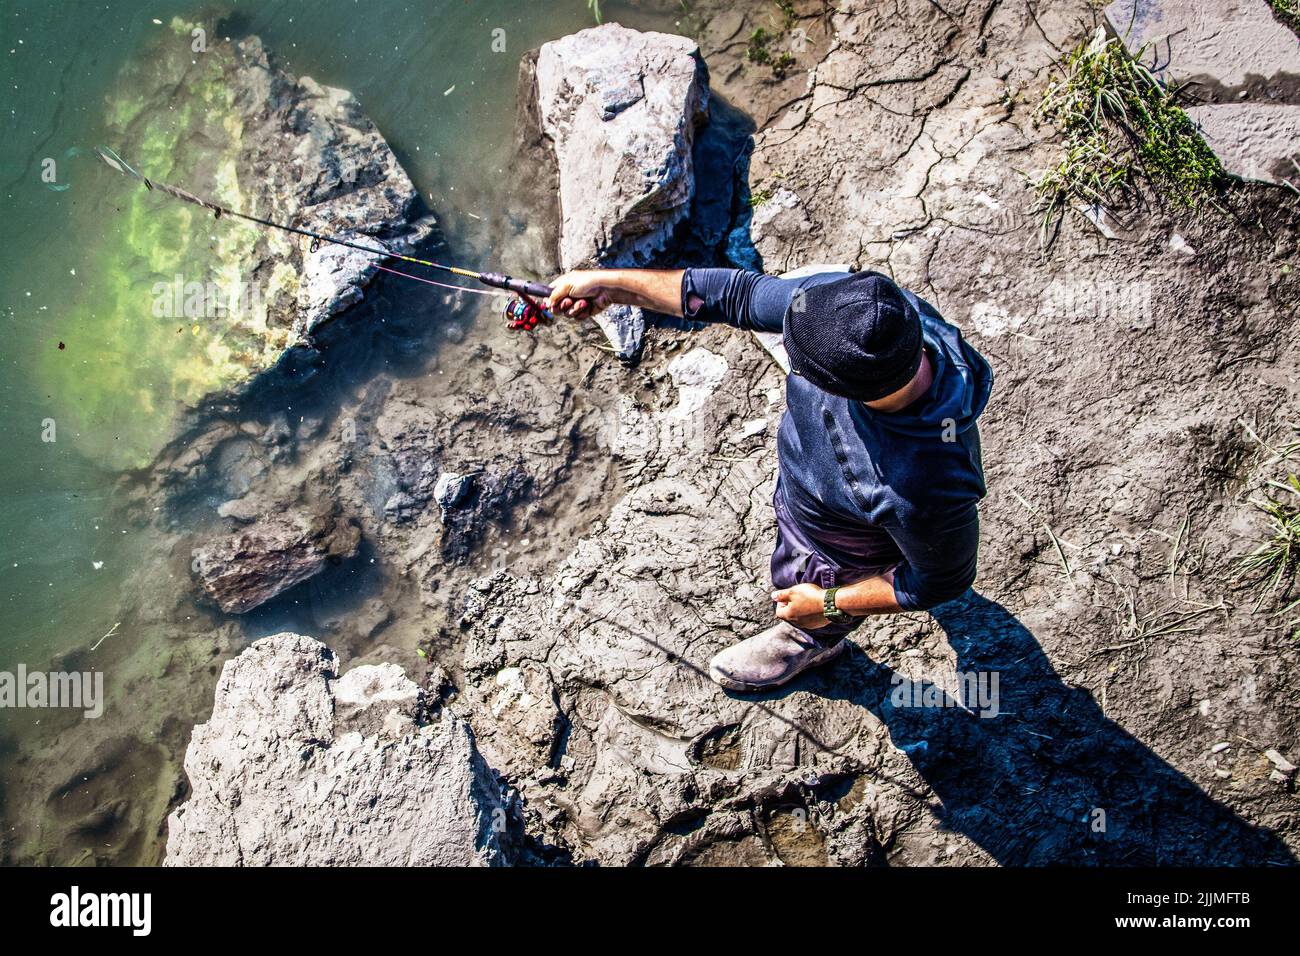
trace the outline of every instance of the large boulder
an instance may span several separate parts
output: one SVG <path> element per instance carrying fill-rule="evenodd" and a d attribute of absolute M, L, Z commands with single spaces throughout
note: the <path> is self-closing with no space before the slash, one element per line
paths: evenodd
<path fill-rule="evenodd" d="M 424 695 L 394 664 L 359 666 L 339 677 L 336 656 L 318 640 L 284 632 L 255 642 L 223 667 L 210 720 L 195 727 L 184 765 L 193 789 L 190 798 L 169 816 L 166 865 L 350 865 L 453 866 L 509 864 L 514 852 L 507 825 L 510 815 L 498 780 L 479 755 L 467 725 L 451 716 L 424 725 Z"/>
<path fill-rule="evenodd" d="M 554 145 L 558 168 L 562 221 L 559 241 L 563 268 L 571 268 L 587 260 L 642 262 L 663 247 L 674 225 L 686 215 L 693 192 L 692 148 L 695 128 L 707 116 L 708 84 L 696 43 L 687 37 L 632 30 L 611 22 L 542 45 L 536 59 L 536 93 L 542 128 Z"/>
<path fill-rule="evenodd" d="M 677 225 L 688 215 L 694 191 L 693 148 L 696 128 L 707 119 L 709 96 L 707 73 L 695 42 L 689 38 L 654 32 L 638 32 L 610 22 L 542 45 L 532 65 L 534 103 L 523 112 L 539 125 L 541 135 L 554 152 L 560 208 L 559 259 L 564 270 L 592 262 L 605 266 L 644 265 L 666 246 Z M 639 350 L 644 324 L 640 311 L 621 307 L 610 310 L 598 320 L 621 358 L 631 358 Z"/>

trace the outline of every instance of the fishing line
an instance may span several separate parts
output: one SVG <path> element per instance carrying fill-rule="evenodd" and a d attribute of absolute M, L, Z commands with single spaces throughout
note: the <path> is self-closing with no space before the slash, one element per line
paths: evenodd
<path fill-rule="evenodd" d="M 464 286 L 440 282 L 390 268 L 375 263 L 376 269 L 416 281 L 447 289 L 492 297 L 509 296 L 506 292 L 483 289 L 476 289 Z"/>

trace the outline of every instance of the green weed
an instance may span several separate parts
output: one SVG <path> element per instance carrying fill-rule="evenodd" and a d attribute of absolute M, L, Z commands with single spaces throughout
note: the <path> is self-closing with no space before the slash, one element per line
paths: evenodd
<path fill-rule="evenodd" d="M 1145 178 L 1157 191 L 1178 206 L 1194 210 L 1213 200 L 1227 178 L 1217 158 L 1196 132 L 1195 126 L 1178 103 L 1178 90 L 1167 90 L 1141 61 L 1143 51 L 1131 58 L 1121 43 L 1100 29 L 1093 38 L 1080 44 L 1066 57 L 1061 73 L 1050 82 L 1035 112 L 1035 121 L 1051 122 L 1062 133 L 1064 144 L 1061 159 L 1034 181 L 1045 234 L 1074 203 L 1113 205 L 1134 194 L 1140 178 Z"/>
<path fill-rule="evenodd" d="M 1300 34 L 1300 0 L 1269 0 L 1270 5 L 1280 20 L 1294 31 Z"/>
<path fill-rule="evenodd" d="M 794 55 L 788 51 L 773 53 L 772 45 L 782 38 L 783 34 L 791 30 L 797 22 L 797 15 L 791 0 L 776 0 L 776 6 L 780 14 L 780 33 L 774 33 L 763 27 L 756 28 L 750 37 L 746 52 L 747 59 L 756 64 L 769 66 L 776 80 L 783 80 L 797 63 Z"/>
<path fill-rule="evenodd" d="M 1295 638 L 1300 631 L 1300 597 L 1293 597 L 1297 576 L 1300 572 L 1300 477 L 1290 470 L 1300 449 L 1300 441 L 1290 441 L 1276 448 L 1263 441 L 1247 426 L 1247 432 L 1273 456 L 1260 467 L 1268 468 L 1281 463 L 1289 469 L 1284 480 L 1264 479 L 1258 495 L 1249 500 L 1267 519 L 1265 539 L 1255 548 L 1235 561 L 1234 579 L 1252 584 L 1255 590 L 1254 610 L 1258 610 L 1271 600 L 1281 605 L 1271 616 L 1282 619 L 1288 636 Z"/>

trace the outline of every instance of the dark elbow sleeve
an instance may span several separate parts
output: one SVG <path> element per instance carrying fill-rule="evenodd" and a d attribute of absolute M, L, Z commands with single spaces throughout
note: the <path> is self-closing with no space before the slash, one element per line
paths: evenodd
<path fill-rule="evenodd" d="M 975 583 L 977 562 L 973 556 L 967 565 L 955 571 L 940 573 L 917 572 L 909 565 L 900 565 L 895 571 L 894 584 L 896 601 L 904 611 L 927 610 L 962 596 Z"/>
<path fill-rule="evenodd" d="M 777 278 L 743 270 L 719 268 L 689 268 L 684 271 L 681 292 L 684 321 L 695 321 L 724 323 L 745 330 L 781 331 L 794 284 Z"/>
<path fill-rule="evenodd" d="M 895 569 L 894 576 L 895 601 L 905 611 L 926 610 L 960 597 L 973 585 L 977 574 L 979 526 L 975 521 L 953 532 L 936 537 L 944 541 L 946 546 L 942 555 L 925 555 L 923 559 L 906 560 Z"/>

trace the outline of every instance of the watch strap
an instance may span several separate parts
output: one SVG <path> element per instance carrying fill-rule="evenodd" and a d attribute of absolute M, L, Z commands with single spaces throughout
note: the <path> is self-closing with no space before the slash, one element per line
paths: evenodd
<path fill-rule="evenodd" d="M 839 589 L 838 587 L 830 587 L 824 593 L 824 616 L 829 620 L 841 620 L 847 617 L 847 613 L 837 607 L 835 603 L 836 596 Z"/>

